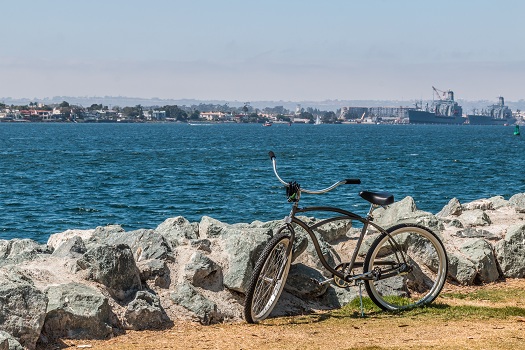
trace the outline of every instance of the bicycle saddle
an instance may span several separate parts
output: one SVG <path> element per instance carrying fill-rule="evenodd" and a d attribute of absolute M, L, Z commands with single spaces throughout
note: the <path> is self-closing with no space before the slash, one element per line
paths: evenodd
<path fill-rule="evenodd" d="M 394 202 L 394 196 L 391 194 L 387 192 L 379 192 L 361 191 L 359 194 L 362 198 L 373 204 L 384 206 L 391 204 Z"/>

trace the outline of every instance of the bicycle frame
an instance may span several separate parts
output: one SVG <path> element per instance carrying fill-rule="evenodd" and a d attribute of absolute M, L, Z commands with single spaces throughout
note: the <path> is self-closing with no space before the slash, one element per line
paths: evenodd
<path fill-rule="evenodd" d="M 333 207 L 311 207 L 299 208 L 297 202 L 293 204 L 290 215 L 285 218 L 285 223 L 291 234 L 291 242 L 293 243 L 295 239 L 295 230 L 292 223 L 297 225 L 305 230 L 308 234 L 314 246 L 317 255 L 322 265 L 331 273 L 335 276 L 346 282 L 351 282 L 356 280 L 377 279 L 385 279 L 400 274 L 396 272 L 387 274 L 383 274 L 378 278 L 371 272 L 364 274 L 350 275 L 343 272 L 350 271 L 355 267 L 362 267 L 362 262 L 356 262 L 358 253 L 364 238 L 370 226 L 389 236 L 389 233 L 383 228 L 372 222 L 371 212 L 375 209 L 373 204 L 366 218 L 352 212 Z M 319 242 L 314 232 L 315 229 L 328 223 L 343 220 L 357 220 L 363 224 L 358 240 L 350 261 L 342 271 L 338 271 L 327 262 L 322 253 Z M 331 212 L 341 214 L 343 216 L 336 216 L 321 220 L 313 225 L 309 225 L 295 216 L 298 213 L 306 213 L 309 212 Z M 397 246 L 396 255 L 399 259 L 398 253 L 401 251 L 394 240 L 390 240 Z M 401 255 L 400 259 L 406 264 L 405 256 Z M 393 263 L 385 262 L 385 266 Z M 288 249 L 292 249 L 293 245 L 292 243 Z"/>

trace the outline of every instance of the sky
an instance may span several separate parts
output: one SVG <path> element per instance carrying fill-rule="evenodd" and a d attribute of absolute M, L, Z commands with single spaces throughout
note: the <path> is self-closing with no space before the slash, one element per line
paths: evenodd
<path fill-rule="evenodd" d="M 210 0 L 19 0 L 2 2 L 0 24 L 0 97 L 44 99 L 59 96 L 121 96 L 146 98 L 251 101 L 397 100 L 432 99 L 432 85 L 441 90 L 454 90 L 456 99 L 496 101 L 498 96 L 504 96 L 508 102 L 525 98 L 525 1 L 519 0 L 437 0 L 267 0 L 263 1 L 241 0 L 224 1 Z"/>

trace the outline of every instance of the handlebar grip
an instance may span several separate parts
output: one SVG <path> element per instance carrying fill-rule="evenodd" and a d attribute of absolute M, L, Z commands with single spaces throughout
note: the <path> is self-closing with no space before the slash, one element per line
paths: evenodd
<path fill-rule="evenodd" d="M 359 179 L 345 179 L 344 182 L 344 184 L 361 184 L 361 180 Z"/>
<path fill-rule="evenodd" d="M 270 159 L 273 160 L 275 157 L 276 159 L 274 152 L 272 151 L 270 151 L 269 154 Z"/>

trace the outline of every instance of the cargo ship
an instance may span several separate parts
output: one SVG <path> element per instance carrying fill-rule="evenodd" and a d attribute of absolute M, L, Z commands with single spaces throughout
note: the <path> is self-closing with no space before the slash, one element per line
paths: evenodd
<path fill-rule="evenodd" d="M 487 107 L 487 109 L 484 109 L 478 112 L 479 111 L 474 110 L 473 114 L 467 115 L 468 120 L 470 125 L 506 125 L 515 123 L 515 119 L 513 118 L 511 110 L 506 106 L 504 104 L 504 97 L 499 97 L 498 103 Z"/>
<path fill-rule="evenodd" d="M 432 92 L 437 94 L 438 99 L 433 101 L 429 107 L 428 102 L 424 109 L 421 103 L 421 105 L 416 104 L 416 108 L 408 111 L 409 123 L 412 124 L 451 124 L 460 125 L 465 123 L 467 119 L 462 114 L 462 108 L 454 99 L 454 95 L 453 91 L 449 90 L 445 92 L 432 87 L 434 92 Z"/>

